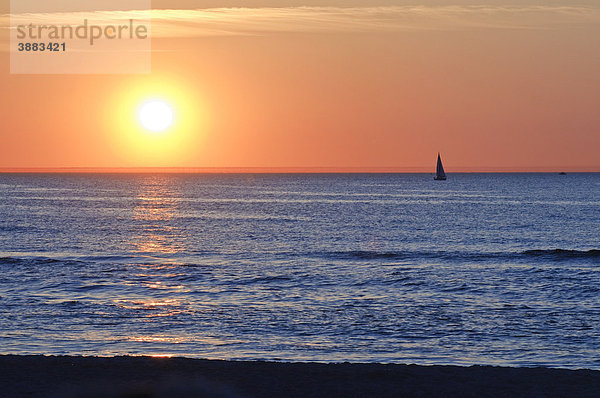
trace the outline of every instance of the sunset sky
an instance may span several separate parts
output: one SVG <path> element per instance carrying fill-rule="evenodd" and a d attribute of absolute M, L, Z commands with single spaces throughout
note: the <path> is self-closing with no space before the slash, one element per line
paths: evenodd
<path fill-rule="evenodd" d="M 600 171 L 600 6 L 597 0 L 513 1 L 274 0 L 252 1 L 154 0 L 152 18 L 152 73 L 136 75 L 27 75 L 9 74 L 9 1 L 1 0 L 0 103 L 0 169 L 79 167 L 304 167 L 433 170 L 438 150 L 442 154 L 447 171 L 558 170 Z M 161 134 L 148 133 L 137 121 L 136 113 L 142 102 L 156 97 L 173 107 L 174 127 Z"/>

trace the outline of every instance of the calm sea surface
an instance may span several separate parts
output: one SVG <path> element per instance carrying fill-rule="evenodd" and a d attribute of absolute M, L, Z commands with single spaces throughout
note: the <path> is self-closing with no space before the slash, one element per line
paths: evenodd
<path fill-rule="evenodd" d="M 437 182 L 428 174 L 213 175 L 120 175 L 0 174 L 0 354 L 9 354 L 168 355 L 209 358 L 412 363 L 423 364 L 486 364 L 600 369 L 600 174 L 451 174 L 447 182 Z"/>

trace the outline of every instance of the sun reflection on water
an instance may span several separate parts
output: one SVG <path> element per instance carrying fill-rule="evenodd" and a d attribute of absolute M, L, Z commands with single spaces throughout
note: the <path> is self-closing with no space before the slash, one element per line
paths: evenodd
<path fill-rule="evenodd" d="M 118 307 L 126 311 L 131 311 L 137 314 L 137 318 L 149 318 L 172 317 L 184 312 L 184 307 L 181 301 L 176 299 L 149 299 L 145 300 L 118 300 L 114 302 Z M 149 336 L 136 336 L 140 338 Z"/>
<path fill-rule="evenodd" d="M 122 283 L 136 291 L 131 295 L 112 302 L 129 317 L 136 317 L 141 325 L 149 326 L 130 331 L 124 339 L 148 350 L 164 344 L 173 345 L 189 343 L 185 336 L 150 327 L 158 322 L 164 322 L 186 315 L 189 311 L 188 305 L 179 294 L 189 291 L 178 279 L 183 275 L 177 270 L 180 263 L 176 258 L 178 254 L 186 251 L 183 232 L 179 224 L 182 193 L 176 180 L 167 175 L 140 176 L 133 212 L 134 229 L 129 242 L 132 253 L 138 257 L 137 261 L 131 264 L 130 278 Z M 156 350 L 156 357 L 169 357 L 173 355 L 166 350 Z"/>
<path fill-rule="evenodd" d="M 132 240 L 135 252 L 148 254 L 171 255 L 184 251 L 181 229 L 177 226 L 177 218 L 179 217 L 180 193 L 177 186 L 166 176 L 150 176 L 144 178 L 140 184 L 140 191 L 137 196 L 134 212 L 134 219 L 138 228 L 138 233 Z"/>

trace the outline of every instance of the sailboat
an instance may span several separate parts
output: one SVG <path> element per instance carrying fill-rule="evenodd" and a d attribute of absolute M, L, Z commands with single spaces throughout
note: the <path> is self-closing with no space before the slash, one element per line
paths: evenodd
<path fill-rule="evenodd" d="M 445 174 L 440 155 L 438 152 L 437 165 L 436 172 L 436 176 L 433 178 L 436 180 L 442 180 L 442 181 L 446 180 L 446 174 Z"/>

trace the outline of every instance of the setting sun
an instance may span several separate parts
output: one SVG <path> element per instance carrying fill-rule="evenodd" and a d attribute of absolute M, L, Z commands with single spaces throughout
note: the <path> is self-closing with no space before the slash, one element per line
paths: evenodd
<path fill-rule="evenodd" d="M 172 126 L 174 118 L 174 113 L 172 107 L 164 101 L 160 100 L 150 100 L 141 105 L 138 111 L 138 119 L 141 125 L 146 129 L 152 132 L 161 132 Z"/>
<path fill-rule="evenodd" d="M 177 77 L 170 75 L 162 75 L 151 78 L 144 76 L 130 79 L 113 92 L 112 96 L 105 101 L 103 128 L 110 132 L 112 149 L 115 155 L 120 157 L 121 161 L 129 166 L 140 167 L 168 167 L 177 162 L 190 162 L 207 148 L 203 144 L 211 129 L 210 118 L 211 107 L 204 97 L 204 92 L 200 90 L 191 90 Z"/>

